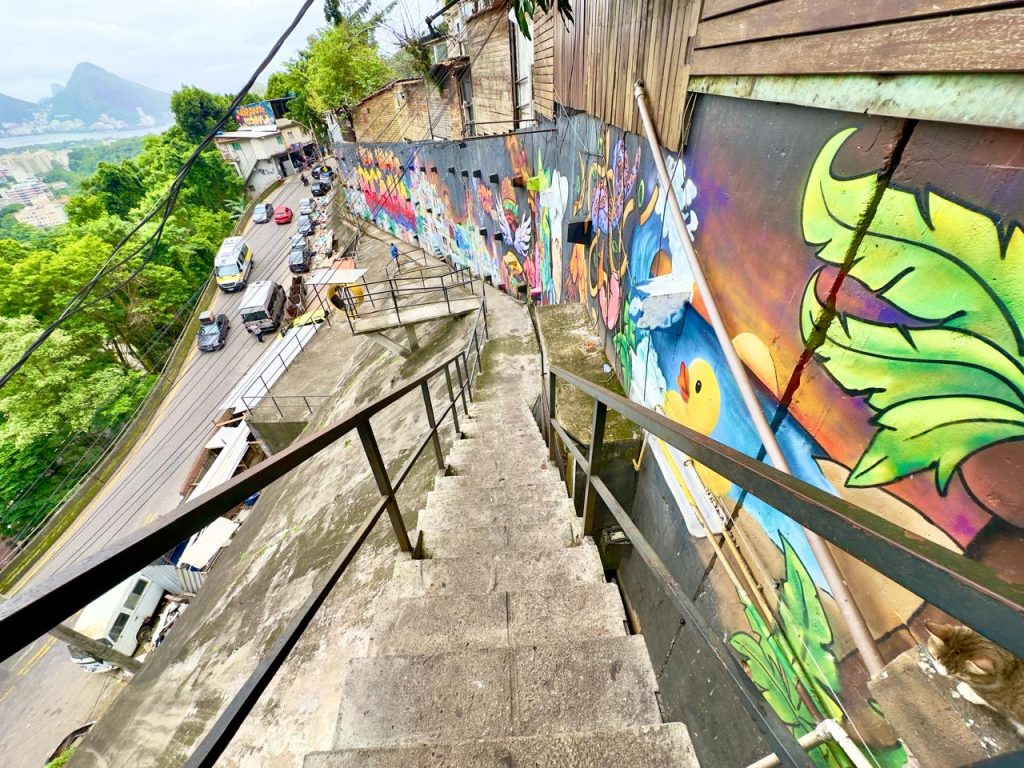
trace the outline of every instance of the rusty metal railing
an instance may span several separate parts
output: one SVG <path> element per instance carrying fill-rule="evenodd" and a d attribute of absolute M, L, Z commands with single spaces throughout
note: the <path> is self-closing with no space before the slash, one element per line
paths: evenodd
<path fill-rule="evenodd" d="M 596 501 L 600 497 L 640 558 L 645 562 L 680 613 L 695 628 L 736 687 L 741 699 L 784 765 L 807 766 L 813 765 L 783 722 L 770 707 L 718 633 L 685 592 L 602 478 L 605 428 L 609 409 L 698 461 L 889 578 L 1019 656 L 1024 656 L 1024 585 L 1007 582 L 989 567 L 916 536 L 872 513 L 683 426 L 654 411 L 548 362 L 542 347 L 542 386 L 544 431 L 553 459 L 561 442 L 583 472 L 583 535 L 594 536 Z M 559 380 L 594 399 L 590 445 L 581 447 L 567 432 L 556 416 L 556 391 Z M 538 341 L 543 339 L 535 320 Z M 1024 765 L 1024 751 L 1017 753 Z"/>

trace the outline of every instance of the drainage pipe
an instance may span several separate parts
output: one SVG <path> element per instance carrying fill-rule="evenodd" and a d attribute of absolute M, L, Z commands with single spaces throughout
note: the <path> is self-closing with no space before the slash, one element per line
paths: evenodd
<path fill-rule="evenodd" d="M 634 93 L 657 170 L 661 186 L 666 195 L 670 212 L 681 241 L 683 249 L 717 338 L 750 417 L 765 448 L 772 465 L 777 469 L 791 475 L 792 471 L 761 408 L 746 371 L 733 345 L 694 249 L 667 171 L 658 137 L 646 104 L 646 98 L 642 83 L 637 81 L 634 87 Z M 832 595 L 836 601 L 870 676 L 875 676 L 883 669 L 884 663 L 873 637 L 840 572 L 834 557 L 825 540 L 812 531 L 804 529 L 811 548 L 821 568 Z"/>
<path fill-rule="evenodd" d="M 818 723 L 814 730 L 799 738 L 798 742 L 805 751 L 813 749 L 828 741 L 833 741 L 840 747 L 856 768 L 876 768 L 873 764 L 867 759 L 856 743 L 839 723 L 832 719 L 827 719 Z M 781 764 L 779 758 L 773 753 L 751 764 L 746 768 L 775 768 Z"/>

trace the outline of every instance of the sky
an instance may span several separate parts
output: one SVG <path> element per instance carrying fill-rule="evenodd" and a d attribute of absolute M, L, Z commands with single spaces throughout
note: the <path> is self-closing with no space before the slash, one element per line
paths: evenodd
<path fill-rule="evenodd" d="M 0 0 L 0 93 L 34 102 L 51 94 L 50 83 L 65 84 L 75 65 L 85 60 L 126 78 L 168 93 L 186 83 L 222 93 L 238 91 L 301 6 L 301 0 L 29 0 Z M 273 63 L 260 78 L 265 84 L 268 73 L 305 45 L 307 36 L 325 24 L 321 0 L 316 0 Z M 400 0 L 390 14 L 391 27 L 414 20 L 419 29 L 425 16 L 440 7 L 440 0 Z M 384 50 L 393 50 L 392 34 L 385 31 L 378 36 Z"/>

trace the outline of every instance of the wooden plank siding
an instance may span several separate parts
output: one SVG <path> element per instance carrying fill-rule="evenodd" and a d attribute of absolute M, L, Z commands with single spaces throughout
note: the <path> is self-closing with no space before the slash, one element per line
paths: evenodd
<path fill-rule="evenodd" d="M 554 90 L 555 48 L 554 44 L 556 20 L 554 7 L 547 13 L 536 17 L 533 33 L 534 43 L 533 86 L 533 96 L 534 108 L 537 114 L 550 119 L 554 119 Z"/>
<path fill-rule="evenodd" d="M 737 0 L 707 0 L 694 42 L 694 50 L 690 61 L 693 75 L 761 75 L 1020 71 L 1024 66 L 1024 3 L 1010 3 L 991 0 L 825 0 L 779 0 L 754 4 Z"/>
<path fill-rule="evenodd" d="M 672 149 L 679 149 L 688 76 L 684 55 L 696 24 L 698 0 L 581 0 L 574 4 L 575 23 L 570 26 L 556 20 L 554 31 L 553 101 L 564 107 L 589 113 L 612 125 L 633 132 L 639 132 L 640 124 L 633 94 L 634 82 L 644 80 L 653 117 L 663 133 L 662 143 Z"/>
<path fill-rule="evenodd" d="M 512 68 L 512 55 L 507 8 L 502 4 L 478 13 L 466 22 L 466 49 L 472 58 L 470 70 L 475 134 L 486 135 L 505 133 L 514 127 Z"/>

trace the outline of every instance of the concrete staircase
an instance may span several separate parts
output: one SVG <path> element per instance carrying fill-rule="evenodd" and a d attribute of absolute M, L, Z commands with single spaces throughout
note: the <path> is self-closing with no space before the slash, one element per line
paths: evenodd
<path fill-rule="evenodd" d="M 419 766 L 635 766 L 698 766 L 684 724 L 662 724 L 656 695 L 657 683 L 642 637 L 627 635 L 623 607 L 616 587 L 606 582 L 594 542 L 580 537 L 580 526 L 526 405 L 514 389 L 499 400 L 478 403 L 448 459 L 449 475 L 438 478 L 418 519 L 427 559 L 399 559 L 383 602 L 376 607 L 374 635 L 368 655 L 349 662 L 333 751 L 307 755 L 304 768 L 373 768 Z"/>

